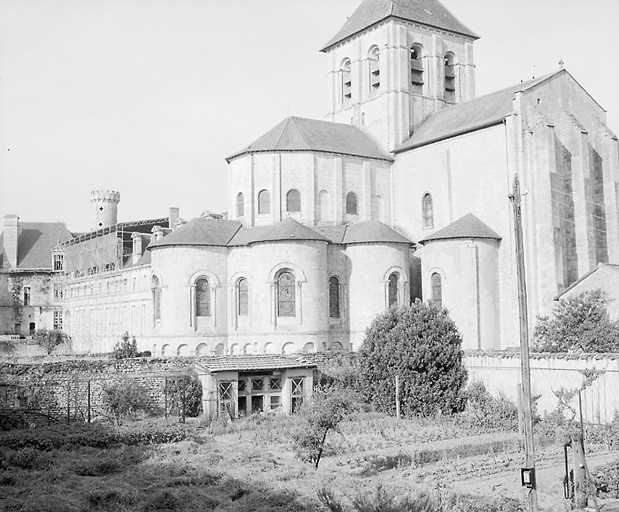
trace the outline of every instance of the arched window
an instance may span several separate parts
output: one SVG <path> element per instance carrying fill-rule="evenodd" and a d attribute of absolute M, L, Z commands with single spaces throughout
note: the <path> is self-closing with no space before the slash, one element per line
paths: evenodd
<path fill-rule="evenodd" d="M 412 91 L 420 94 L 423 92 L 424 74 L 422 56 L 422 46 L 416 43 L 412 45 L 410 52 L 410 62 Z"/>
<path fill-rule="evenodd" d="M 261 190 L 258 195 L 258 214 L 269 214 L 271 210 L 270 193 L 266 190 Z"/>
<path fill-rule="evenodd" d="M 380 86 L 380 70 L 379 51 L 378 47 L 374 46 L 370 51 L 368 56 L 369 64 L 369 75 L 370 93 L 375 93 L 379 90 Z"/>
<path fill-rule="evenodd" d="M 300 195 L 299 191 L 295 189 L 291 189 L 286 196 L 286 211 L 292 213 L 301 211 L 301 202 Z"/>
<path fill-rule="evenodd" d="M 388 306 L 390 307 L 394 305 L 398 305 L 398 274 L 394 272 L 389 276 L 388 281 Z"/>
<path fill-rule="evenodd" d="M 326 221 L 330 219 L 330 198 L 329 193 L 325 190 L 321 190 L 317 197 L 317 204 L 316 211 L 317 221 Z"/>
<path fill-rule="evenodd" d="M 201 317 L 206 317 L 210 316 L 210 285 L 208 281 L 205 277 L 200 277 L 195 283 L 196 292 L 195 297 L 196 302 L 195 306 L 196 316 Z"/>
<path fill-rule="evenodd" d="M 351 61 L 347 58 L 342 62 L 340 74 L 341 76 L 341 85 L 342 103 L 345 105 L 349 105 L 351 101 L 352 97 L 352 89 L 351 66 Z"/>
<path fill-rule="evenodd" d="M 294 275 L 290 270 L 284 270 L 279 273 L 276 280 L 277 304 L 277 312 L 278 316 L 287 317 L 292 317 L 296 316 L 295 301 L 295 283 L 296 283 Z"/>
<path fill-rule="evenodd" d="M 455 101 L 456 80 L 455 67 L 455 58 L 453 53 L 449 52 L 444 56 L 445 73 L 444 90 L 445 100 L 451 102 Z"/>
<path fill-rule="evenodd" d="M 237 218 L 243 217 L 244 215 L 244 198 L 243 193 L 239 192 L 237 195 L 236 202 L 236 213 Z"/>
<path fill-rule="evenodd" d="M 358 215 L 358 204 L 357 195 L 352 191 L 347 194 L 346 199 L 346 213 L 352 215 Z"/>
<path fill-rule="evenodd" d="M 439 307 L 442 307 L 442 285 L 441 278 L 440 274 L 435 272 L 431 276 L 431 299 L 432 303 Z"/>
<path fill-rule="evenodd" d="M 433 202 L 432 197 L 430 193 L 425 193 L 422 198 L 422 228 L 429 229 L 434 227 L 433 206 Z"/>
<path fill-rule="evenodd" d="M 237 304 L 239 316 L 248 316 L 248 281 L 244 278 L 239 279 L 237 284 L 238 292 L 238 304 Z"/>
<path fill-rule="evenodd" d="M 161 319 L 161 287 L 159 279 L 155 276 L 152 276 L 152 282 L 153 302 L 154 320 L 156 321 Z"/>
<path fill-rule="evenodd" d="M 340 283 L 338 277 L 332 276 L 329 280 L 329 313 L 331 318 L 340 318 Z"/>

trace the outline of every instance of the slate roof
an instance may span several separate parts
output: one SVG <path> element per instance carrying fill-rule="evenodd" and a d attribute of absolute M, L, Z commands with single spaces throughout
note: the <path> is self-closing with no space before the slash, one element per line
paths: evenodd
<path fill-rule="evenodd" d="M 397 18 L 457 33 L 477 39 L 480 37 L 463 24 L 437 0 L 364 0 L 354 13 L 350 16 L 335 36 L 320 49 L 323 53 L 332 46 L 390 17 Z"/>
<path fill-rule="evenodd" d="M 605 263 L 599 262 L 596 267 L 595 267 L 586 273 L 564 290 L 558 293 L 553 299 L 555 301 L 559 301 L 566 294 L 589 277 L 597 271 L 601 269 L 607 269 L 613 272 L 619 272 L 619 264 L 615 264 Z"/>
<path fill-rule="evenodd" d="M 51 251 L 58 243 L 66 242 L 74 237 L 66 227 L 65 223 L 57 222 L 19 222 L 17 262 L 17 269 L 52 269 L 52 258 Z M 4 248 L 4 232 L 0 236 L 0 267 L 9 268 L 8 260 Z"/>
<path fill-rule="evenodd" d="M 227 163 L 237 157 L 248 153 L 269 152 L 295 152 L 300 151 L 323 152 L 383 160 L 394 161 L 391 157 L 383 152 L 364 132 L 352 125 L 297 117 L 288 117 L 255 141 L 242 150 L 233 154 L 226 158 Z"/>
<path fill-rule="evenodd" d="M 513 112 L 513 102 L 516 92 L 525 91 L 534 87 L 563 71 L 559 70 L 536 79 L 525 82 L 485 95 L 469 101 L 448 107 L 431 115 L 416 128 L 412 136 L 395 150 L 395 154 L 401 152 L 480 129 L 502 123 L 506 116 Z"/>
<path fill-rule="evenodd" d="M 232 246 L 249 245 L 255 243 L 289 240 L 302 241 L 321 241 L 328 242 L 329 240 L 314 230 L 289 217 L 278 223 L 267 226 L 259 226 L 251 228 L 241 228 L 235 235 L 228 245 Z"/>
<path fill-rule="evenodd" d="M 260 355 L 242 355 L 218 356 L 201 359 L 198 364 L 202 366 L 208 371 L 212 373 L 227 371 L 246 371 L 269 370 L 279 370 L 297 368 L 315 368 L 316 365 L 297 357 L 287 357 L 282 355 L 268 354 L 262 354 Z"/>
<path fill-rule="evenodd" d="M 148 249 L 165 246 L 227 246 L 237 231 L 242 228 L 240 221 L 215 219 L 204 217 L 199 217 L 192 220 L 174 230 L 169 234 L 157 241 L 153 242 L 149 245 Z"/>
<path fill-rule="evenodd" d="M 400 234 L 383 223 L 378 221 L 367 221 L 348 225 L 346 231 L 344 238 L 344 244 L 351 244 L 384 242 L 391 243 L 403 243 L 411 245 L 412 241 Z"/>
<path fill-rule="evenodd" d="M 469 213 L 450 224 L 444 228 L 418 242 L 424 244 L 430 241 L 437 240 L 466 238 L 467 239 L 473 238 L 480 239 L 493 239 L 500 240 L 503 238 L 490 228 L 473 214 Z"/>

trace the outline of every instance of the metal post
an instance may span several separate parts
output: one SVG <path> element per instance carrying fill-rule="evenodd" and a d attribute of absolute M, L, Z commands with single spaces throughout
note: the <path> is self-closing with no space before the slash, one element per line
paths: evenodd
<path fill-rule="evenodd" d="M 185 378 L 181 376 L 181 382 L 183 383 L 182 392 L 182 423 L 185 423 L 186 419 L 186 404 L 185 406 L 186 400 L 186 390 L 187 382 Z"/>
<path fill-rule="evenodd" d="M 87 382 L 87 420 L 89 424 L 91 421 L 91 383 L 90 378 Z"/>
<path fill-rule="evenodd" d="M 166 420 L 168 417 L 168 380 L 167 376 L 165 377 L 164 378 L 164 413 Z"/>
<path fill-rule="evenodd" d="M 509 197 L 513 207 L 515 238 L 515 244 L 517 264 L 518 296 L 520 325 L 520 345 L 522 400 L 522 413 L 525 443 L 525 465 L 534 471 L 535 465 L 533 432 L 531 394 L 529 348 L 529 333 L 526 286 L 525 268 L 522 225 L 521 195 L 518 176 L 514 175 L 513 192 Z M 537 493 L 535 486 L 529 490 L 528 496 L 529 512 L 538 512 Z"/>
<path fill-rule="evenodd" d="M 400 392 L 399 379 L 399 375 L 396 374 L 395 379 L 395 390 L 396 412 L 396 416 L 399 420 L 400 416 Z"/>
<path fill-rule="evenodd" d="M 67 381 L 67 424 L 70 424 L 70 381 Z"/>

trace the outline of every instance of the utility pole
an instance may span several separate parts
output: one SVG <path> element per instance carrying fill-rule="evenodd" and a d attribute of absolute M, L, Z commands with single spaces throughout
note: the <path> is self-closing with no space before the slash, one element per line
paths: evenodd
<path fill-rule="evenodd" d="M 529 336 L 527 302 L 524 257 L 522 226 L 521 195 L 518 176 L 514 175 L 513 192 L 509 197 L 512 203 L 514 218 L 515 242 L 516 248 L 520 333 L 521 384 L 522 390 L 521 397 L 522 421 L 524 429 L 525 463 L 526 469 L 533 474 L 529 488 L 528 498 L 529 512 L 538 512 L 536 484 L 534 474 L 535 466 L 532 413 L 529 350 Z"/>

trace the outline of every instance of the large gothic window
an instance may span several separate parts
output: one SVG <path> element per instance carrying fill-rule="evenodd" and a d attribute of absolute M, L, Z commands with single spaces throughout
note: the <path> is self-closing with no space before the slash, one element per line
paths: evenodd
<path fill-rule="evenodd" d="M 340 283 L 337 277 L 334 276 L 329 279 L 329 313 L 331 318 L 340 318 Z"/>
<path fill-rule="evenodd" d="M 398 305 L 398 274 L 394 272 L 389 276 L 388 281 L 388 306 L 390 307 L 394 305 Z"/>
<path fill-rule="evenodd" d="M 444 85 L 445 90 L 444 93 L 446 101 L 451 102 L 455 101 L 456 80 L 455 67 L 455 58 L 453 53 L 449 52 L 444 57 L 445 74 Z"/>
<path fill-rule="evenodd" d="M 424 74 L 422 56 L 422 48 L 418 43 L 412 45 L 410 52 L 411 84 L 413 92 L 421 94 L 423 92 Z"/>
<path fill-rule="evenodd" d="M 425 193 L 422 198 L 422 228 L 429 229 L 434 227 L 433 204 L 433 200 L 430 193 Z"/>
<path fill-rule="evenodd" d="M 205 277 L 200 277 L 202 278 L 197 279 L 195 284 L 196 292 L 195 296 L 196 298 L 195 311 L 196 309 L 196 316 L 201 317 L 205 317 L 210 316 L 210 285 L 208 281 Z"/>
<path fill-rule="evenodd" d="M 345 105 L 349 105 L 351 101 L 352 95 L 351 63 L 350 59 L 346 59 L 342 62 L 341 71 L 341 85 L 342 103 Z"/>
<path fill-rule="evenodd" d="M 293 273 L 287 269 L 278 274 L 276 281 L 277 295 L 277 312 L 278 316 L 285 316 L 292 317 L 296 316 L 295 303 L 295 278 Z"/>
<path fill-rule="evenodd" d="M 431 299 L 432 303 L 439 307 L 442 307 L 442 285 L 441 278 L 440 274 L 435 272 L 431 276 Z"/>
<path fill-rule="evenodd" d="M 286 211 L 292 213 L 301 211 L 301 200 L 299 191 L 295 189 L 291 189 L 286 196 Z"/>
<path fill-rule="evenodd" d="M 244 278 L 240 278 L 237 284 L 238 292 L 238 316 L 248 316 L 248 281 Z"/>
<path fill-rule="evenodd" d="M 353 192 L 348 192 L 346 199 L 346 214 L 353 215 L 358 215 L 358 202 L 357 195 Z"/>
<path fill-rule="evenodd" d="M 153 302 L 154 320 L 156 321 L 161 319 L 161 287 L 159 279 L 155 276 L 153 276 L 152 281 Z"/>
<path fill-rule="evenodd" d="M 270 214 L 271 208 L 270 193 L 266 190 L 261 190 L 258 195 L 258 214 Z"/>
<path fill-rule="evenodd" d="M 379 51 L 378 47 L 374 46 L 370 51 L 368 56 L 369 64 L 369 75 L 370 93 L 378 92 L 380 88 L 380 70 Z"/>
<path fill-rule="evenodd" d="M 237 218 L 243 217 L 244 215 L 244 197 L 243 193 L 239 192 L 237 195 L 236 202 L 236 213 Z"/>

